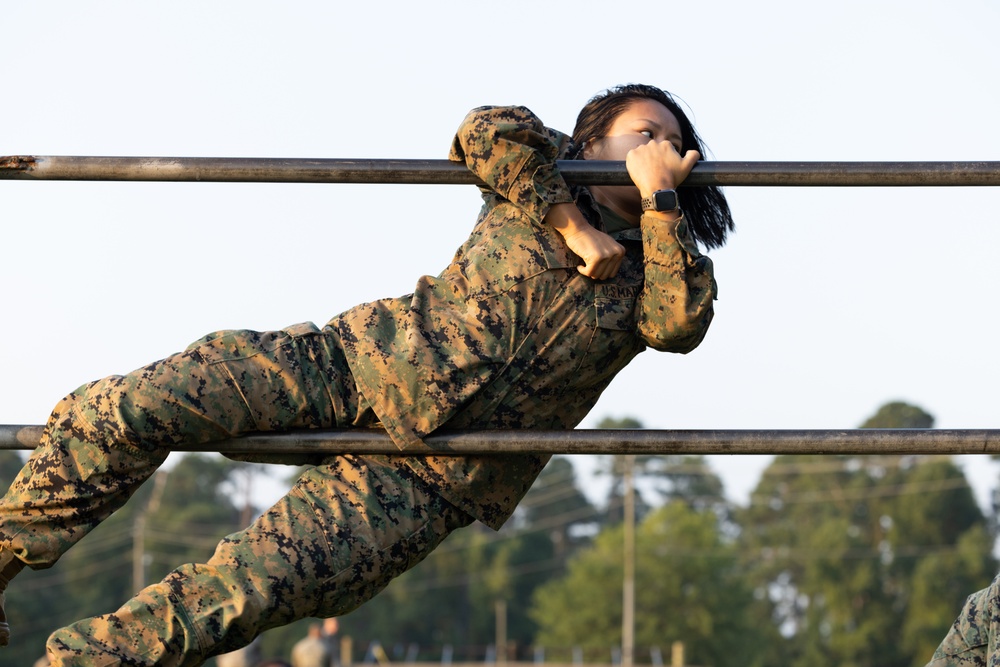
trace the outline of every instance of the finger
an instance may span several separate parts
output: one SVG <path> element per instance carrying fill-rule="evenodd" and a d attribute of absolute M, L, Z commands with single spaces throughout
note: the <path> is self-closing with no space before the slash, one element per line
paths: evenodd
<path fill-rule="evenodd" d="M 620 268 L 621 264 L 621 258 L 615 257 L 608 262 L 606 279 L 612 278 L 616 276 Z"/>
<path fill-rule="evenodd" d="M 589 275 L 592 279 L 597 280 L 604 280 L 605 262 L 603 258 L 594 262 L 591 268 Z"/>
<path fill-rule="evenodd" d="M 605 279 L 610 279 L 616 276 L 623 262 L 624 257 L 624 253 L 619 254 L 617 253 L 611 257 L 609 257 L 606 266 L 606 272 Z"/>

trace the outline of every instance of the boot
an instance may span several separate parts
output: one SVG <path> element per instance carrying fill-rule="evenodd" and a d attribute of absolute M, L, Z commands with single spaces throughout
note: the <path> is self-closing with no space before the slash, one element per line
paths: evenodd
<path fill-rule="evenodd" d="M 0 547 L 0 647 L 9 645 L 10 629 L 6 616 L 4 608 L 5 600 L 5 591 L 10 580 L 22 570 L 24 566 L 23 562 L 15 557 L 9 550 L 4 550 Z"/>

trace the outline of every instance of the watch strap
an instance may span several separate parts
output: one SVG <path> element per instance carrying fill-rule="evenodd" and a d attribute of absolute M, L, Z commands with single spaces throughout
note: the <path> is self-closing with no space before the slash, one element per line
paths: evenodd
<path fill-rule="evenodd" d="M 648 197 L 642 198 L 642 210 L 647 211 L 666 212 L 678 210 L 680 208 L 676 190 L 668 189 L 670 190 L 659 190 L 654 192 Z"/>

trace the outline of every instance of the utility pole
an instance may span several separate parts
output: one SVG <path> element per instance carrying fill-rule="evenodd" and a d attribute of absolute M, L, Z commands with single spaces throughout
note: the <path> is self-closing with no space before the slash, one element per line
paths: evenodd
<path fill-rule="evenodd" d="M 132 581 L 134 594 L 140 592 L 145 586 L 145 558 L 144 543 L 147 519 L 148 515 L 156 511 L 158 507 L 168 475 L 167 471 L 161 470 L 155 473 L 154 484 L 149 501 L 145 507 L 137 513 L 133 525 Z"/>
<path fill-rule="evenodd" d="M 498 599 L 495 603 L 495 617 L 496 665 L 506 665 L 507 661 L 507 607 L 506 600 Z"/>
<path fill-rule="evenodd" d="M 624 488 L 624 559 L 621 667 L 632 667 L 634 662 L 634 645 L 635 577 L 635 500 L 634 477 L 635 455 L 625 455 L 624 460 L 623 482 Z"/>

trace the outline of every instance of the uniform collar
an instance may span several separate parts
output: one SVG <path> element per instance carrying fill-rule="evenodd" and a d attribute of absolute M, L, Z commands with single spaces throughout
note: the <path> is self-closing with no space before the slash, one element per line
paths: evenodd
<path fill-rule="evenodd" d="M 632 225 L 626 220 L 610 209 L 602 205 L 598 205 L 606 233 L 616 240 L 641 240 L 641 232 L 640 228 Z"/>

